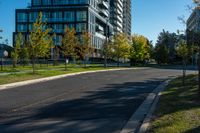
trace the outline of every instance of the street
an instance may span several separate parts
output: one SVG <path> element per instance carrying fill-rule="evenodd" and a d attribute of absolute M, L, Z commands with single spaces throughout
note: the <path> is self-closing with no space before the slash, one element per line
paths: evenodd
<path fill-rule="evenodd" d="M 54 132 L 59 133 L 61 132 L 66 133 L 119 133 L 131 116 L 137 109 L 145 99 L 149 93 L 165 80 L 182 74 L 182 70 L 168 69 L 142 68 L 141 69 L 93 73 L 78 75 L 46 82 L 23 86 L 1 91 L 0 92 L 0 133 L 25 133 L 29 132 L 34 133 L 42 132 L 50 133 Z M 189 73 L 193 73 L 191 70 Z"/>

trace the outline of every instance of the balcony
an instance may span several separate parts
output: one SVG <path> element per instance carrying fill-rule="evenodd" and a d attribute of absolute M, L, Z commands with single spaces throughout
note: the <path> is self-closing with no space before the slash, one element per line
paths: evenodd
<path fill-rule="evenodd" d="M 105 9 L 109 9 L 109 3 L 104 1 L 102 1 L 99 5 L 99 7 Z"/>
<path fill-rule="evenodd" d="M 109 17 L 109 13 L 105 10 L 100 10 L 99 13 L 101 15 L 104 17 L 108 18 Z"/>

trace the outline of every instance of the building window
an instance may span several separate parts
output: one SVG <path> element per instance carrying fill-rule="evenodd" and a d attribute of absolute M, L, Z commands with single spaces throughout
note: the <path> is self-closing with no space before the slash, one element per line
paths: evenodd
<path fill-rule="evenodd" d="M 87 21 L 87 12 L 85 11 L 77 11 L 77 21 Z"/>
<path fill-rule="evenodd" d="M 76 32 L 81 32 L 86 31 L 86 23 L 78 23 L 80 24 L 76 24 Z"/>
<path fill-rule="evenodd" d="M 25 24 L 18 24 L 17 27 L 17 32 L 26 32 L 27 30 L 27 25 Z"/>
<path fill-rule="evenodd" d="M 62 20 L 63 16 L 62 18 L 62 12 L 53 12 L 52 17 L 53 15 L 53 19 L 51 20 L 56 21 L 62 21 L 63 19 Z"/>
<path fill-rule="evenodd" d="M 61 24 L 53 24 L 53 32 L 60 33 L 64 32 L 63 31 L 63 25 Z"/>
<path fill-rule="evenodd" d="M 76 21 L 75 20 L 75 12 L 71 11 L 66 11 L 68 12 L 64 12 L 64 20 L 70 22 Z"/>
<path fill-rule="evenodd" d="M 65 31 L 68 26 L 69 29 L 73 29 L 74 28 L 74 24 L 66 24 L 64 25 L 64 29 Z"/>
<path fill-rule="evenodd" d="M 27 14 L 25 13 L 17 13 L 17 22 L 26 22 L 27 20 Z"/>
<path fill-rule="evenodd" d="M 62 36 L 60 35 L 56 35 L 53 39 L 55 45 L 61 45 L 62 41 Z"/>
<path fill-rule="evenodd" d="M 38 17 L 38 13 L 36 12 L 30 12 L 29 17 L 29 21 L 31 22 L 35 22 Z"/>
<path fill-rule="evenodd" d="M 43 5 L 51 5 L 51 0 L 43 0 Z"/>
<path fill-rule="evenodd" d="M 41 0 L 33 0 L 33 5 L 36 6 L 41 5 Z"/>

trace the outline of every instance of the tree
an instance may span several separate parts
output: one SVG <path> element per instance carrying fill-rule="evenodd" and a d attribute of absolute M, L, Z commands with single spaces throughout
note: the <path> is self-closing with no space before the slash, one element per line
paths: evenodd
<path fill-rule="evenodd" d="M 113 52 L 115 56 L 116 58 L 117 56 L 118 66 L 119 68 L 120 59 L 125 59 L 129 58 L 130 54 L 130 48 L 131 48 L 129 43 L 128 40 L 127 36 L 125 34 L 121 33 L 117 34 L 116 34 L 113 39 L 113 47 L 114 51 L 113 49 L 114 52 Z"/>
<path fill-rule="evenodd" d="M 82 31 L 81 39 L 80 48 L 80 52 L 83 58 L 84 58 L 84 63 L 86 68 L 86 62 L 88 59 L 92 54 L 94 50 L 91 43 L 91 37 L 89 33 L 89 32 L 84 31 L 83 33 Z"/>
<path fill-rule="evenodd" d="M 142 61 L 149 60 L 150 58 L 151 51 L 150 47 L 150 43 L 147 38 L 141 35 L 133 35 L 132 38 L 131 52 L 130 56 L 131 55 L 130 57 L 131 61 L 131 65 L 133 65 L 134 63 L 134 65 L 139 62 L 144 62 Z"/>
<path fill-rule="evenodd" d="M 113 57 L 113 52 L 114 48 L 113 50 L 113 45 L 112 41 L 108 40 L 107 42 L 106 40 L 102 46 L 101 50 L 102 54 L 104 57 L 104 67 L 107 67 L 107 61 L 108 59 Z"/>
<path fill-rule="evenodd" d="M 33 29 L 30 34 L 29 45 L 29 49 L 30 57 L 32 58 L 32 62 L 33 74 L 35 74 L 35 63 L 37 58 L 42 57 L 40 58 L 45 57 L 50 54 L 51 44 L 52 46 L 53 41 L 52 36 L 50 34 L 51 29 L 49 28 L 47 28 L 47 26 L 46 22 L 44 22 L 42 17 L 42 13 L 40 11 L 39 16 L 36 21 L 33 25 Z"/>
<path fill-rule="evenodd" d="M 20 33 L 18 33 L 16 38 L 15 43 L 14 49 L 11 53 L 11 56 L 13 60 L 13 67 L 15 68 L 17 63 L 19 59 L 20 49 L 21 45 L 22 47 L 24 42 L 23 41 L 23 35 Z"/>
<path fill-rule="evenodd" d="M 189 53 L 189 51 L 187 45 L 185 41 L 180 41 L 177 48 L 176 49 L 178 56 L 180 56 L 182 58 L 183 72 L 183 85 L 185 85 L 185 81 L 186 71 L 186 66 Z"/>
<path fill-rule="evenodd" d="M 166 56 L 167 60 L 166 60 L 167 62 L 165 63 L 173 63 L 177 61 L 177 54 L 175 48 L 176 48 L 176 44 L 181 40 L 186 38 L 185 37 L 184 35 L 178 35 L 175 33 L 171 33 L 167 31 L 163 30 L 159 35 L 158 38 L 156 45 L 156 46 L 161 45 L 166 45 L 164 46 L 160 46 L 162 47 L 166 47 L 167 51 L 168 51 L 168 55 Z"/>
<path fill-rule="evenodd" d="M 156 60 L 158 64 L 163 64 L 168 63 L 168 54 L 169 52 L 166 46 L 167 45 L 160 44 L 158 45 L 156 45 L 155 50 L 155 60 Z"/>
<path fill-rule="evenodd" d="M 20 56 L 20 58 L 23 65 L 24 66 L 28 64 L 29 62 L 29 57 L 28 44 L 25 43 L 22 47 L 21 45 Z"/>
<path fill-rule="evenodd" d="M 62 46 L 61 46 L 63 54 L 64 54 L 65 58 L 65 72 L 67 69 L 67 60 L 69 59 L 66 59 L 70 56 L 74 58 L 75 58 L 76 51 L 75 53 L 75 51 L 77 43 L 77 39 L 75 33 L 76 35 L 76 32 L 74 28 L 70 29 L 68 26 L 65 30 L 65 32 L 64 36 L 62 40 Z"/>

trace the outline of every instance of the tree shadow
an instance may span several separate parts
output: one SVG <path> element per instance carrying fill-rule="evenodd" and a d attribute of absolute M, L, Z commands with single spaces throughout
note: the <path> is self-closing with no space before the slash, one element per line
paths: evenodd
<path fill-rule="evenodd" d="M 142 82 L 125 82 L 122 84 L 107 84 L 106 86 L 94 91 L 88 91 L 84 92 L 86 95 L 76 99 L 70 100 L 64 100 L 51 104 L 36 108 L 31 108 L 25 111 L 28 115 L 23 115 L 18 118 L 10 120 L 8 119 L 0 125 L 1 131 L 3 132 L 18 132 L 22 133 L 29 132 L 49 132 L 82 133 L 111 133 L 120 132 L 120 131 L 126 123 L 133 113 L 141 104 L 145 99 L 147 95 L 155 89 L 159 84 L 166 79 L 152 79 Z M 18 112 L 16 112 L 16 116 L 19 116 Z M 12 115 L 13 119 L 15 116 Z"/>

